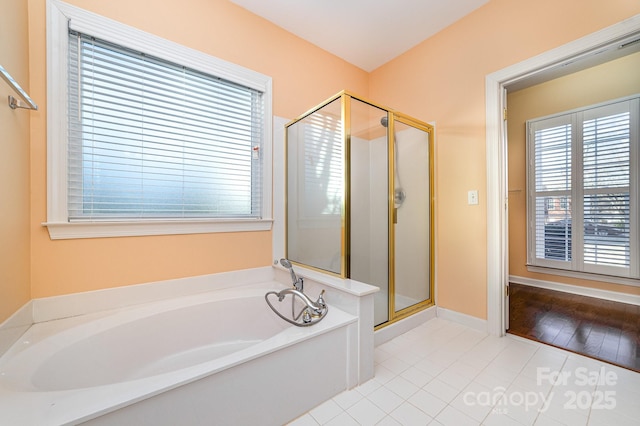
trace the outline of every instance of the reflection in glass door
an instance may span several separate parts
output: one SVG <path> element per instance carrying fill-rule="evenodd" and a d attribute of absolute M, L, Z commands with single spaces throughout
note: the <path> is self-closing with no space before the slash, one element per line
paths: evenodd
<path fill-rule="evenodd" d="M 287 130 L 287 256 L 292 261 L 335 274 L 344 274 L 342 259 L 344 251 L 342 209 L 344 198 L 344 141 L 343 122 L 341 118 L 341 100 L 336 99 L 307 116 L 290 125 Z"/>

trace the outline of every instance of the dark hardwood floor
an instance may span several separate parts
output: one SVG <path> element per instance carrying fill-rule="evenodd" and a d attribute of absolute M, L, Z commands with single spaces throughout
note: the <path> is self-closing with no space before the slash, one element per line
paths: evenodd
<path fill-rule="evenodd" d="M 510 284 L 509 333 L 541 342 L 636 371 L 640 372 L 640 306 L 616 302 L 517 284 Z"/>

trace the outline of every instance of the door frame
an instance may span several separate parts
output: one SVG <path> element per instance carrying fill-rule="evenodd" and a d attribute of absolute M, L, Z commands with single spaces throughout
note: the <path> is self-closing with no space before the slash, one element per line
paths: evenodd
<path fill-rule="evenodd" d="M 505 127 L 506 113 L 506 92 L 509 85 L 522 82 L 577 61 L 594 56 L 634 35 L 640 36 L 640 14 L 561 46 L 488 75 L 485 80 L 486 106 L 486 150 L 487 184 L 487 331 L 492 335 L 501 336 L 505 334 L 508 321 L 508 306 L 506 288 L 509 279 L 508 224 L 507 137 Z"/>

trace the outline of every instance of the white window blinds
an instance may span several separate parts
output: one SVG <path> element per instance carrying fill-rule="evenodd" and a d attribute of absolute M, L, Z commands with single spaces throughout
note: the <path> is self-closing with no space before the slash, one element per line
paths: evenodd
<path fill-rule="evenodd" d="M 261 214 L 263 116 L 261 92 L 219 78 L 81 34 L 69 31 L 69 83 L 68 208 L 70 220 L 137 218 L 258 218 Z"/>
<path fill-rule="evenodd" d="M 630 277 L 639 277 L 638 243 L 640 239 L 638 227 L 638 169 L 640 161 L 638 153 L 638 130 L 640 98 L 634 97 L 560 115 L 528 121 L 529 189 L 529 263 L 538 266 L 547 266 L 585 272 Z"/>

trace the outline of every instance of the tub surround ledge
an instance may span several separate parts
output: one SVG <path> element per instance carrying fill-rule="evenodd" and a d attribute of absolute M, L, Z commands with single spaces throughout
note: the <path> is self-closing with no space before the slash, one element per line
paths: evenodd
<path fill-rule="evenodd" d="M 29 328 L 34 323 L 33 318 L 33 302 L 29 301 L 19 309 L 10 317 L 2 323 L 0 325 L 0 356 L 6 352 Z"/>
<path fill-rule="evenodd" d="M 343 279 L 299 266 L 294 266 L 296 274 L 304 279 L 304 292 L 313 300 L 319 295 L 321 291 L 325 289 L 325 299 L 330 308 L 334 306 L 345 312 L 358 318 L 357 327 L 357 338 L 351 342 L 350 350 L 355 353 L 358 364 L 357 370 L 352 370 L 348 382 L 350 388 L 374 378 L 374 294 L 379 291 L 378 287 L 350 279 Z M 274 267 L 276 281 L 289 285 L 292 285 L 289 271 L 279 265 Z"/>
<path fill-rule="evenodd" d="M 120 308 L 177 297 L 185 296 L 232 287 L 273 280 L 273 271 L 271 267 L 262 267 L 249 269 L 159 281 L 64 295 L 33 299 L 33 322 L 36 323 Z"/>

